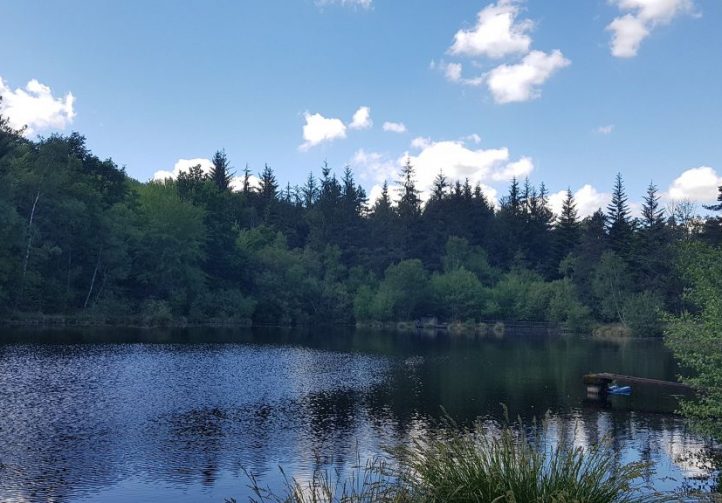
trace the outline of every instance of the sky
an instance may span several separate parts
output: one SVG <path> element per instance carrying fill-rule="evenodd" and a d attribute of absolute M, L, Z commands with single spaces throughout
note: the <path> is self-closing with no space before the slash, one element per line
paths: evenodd
<path fill-rule="evenodd" d="M 606 205 L 617 172 L 621 172 L 631 201 L 638 203 L 651 181 L 657 185 L 667 204 L 685 199 L 700 204 L 713 202 L 722 183 L 722 29 L 722 3 L 718 0 L 453 0 L 330 0 L 76 1 L 1 0 L 0 5 L 0 112 L 30 138 L 79 130 L 95 154 L 112 159 L 141 181 L 172 176 L 196 163 L 205 165 L 216 150 L 224 149 L 237 173 L 247 165 L 254 174 L 270 164 L 281 183 L 302 184 L 311 170 L 318 174 L 324 162 L 340 174 L 348 164 L 373 199 L 385 179 L 393 183 L 407 157 L 414 164 L 420 187 L 426 191 L 440 169 L 449 178 L 481 183 L 489 197 L 503 196 L 513 176 L 547 184 L 555 209 L 568 187 L 575 193 L 582 216 Z"/>

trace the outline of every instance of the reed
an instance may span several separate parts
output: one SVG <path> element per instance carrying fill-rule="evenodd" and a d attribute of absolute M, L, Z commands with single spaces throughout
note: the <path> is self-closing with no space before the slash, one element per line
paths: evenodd
<path fill-rule="evenodd" d="M 389 456 L 380 456 L 363 463 L 359 460 L 346 475 L 338 471 L 320 471 L 304 482 L 284 474 L 285 488 L 279 493 L 262 487 L 258 480 L 249 474 L 254 497 L 250 501 L 258 503 L 363 503 L 372 502 L 395 503 L 417 502 L 572 503 L 634 503 L 661 501 L 660 497 L 640 495 L 636 484 L 647 466 L 638 462 L 620 466 L 605 443 L 587 449 L 563 447 L 543 447 L 539 437 L 528 438 L 522 425 L 503 427 L 492 433 L 480 423 L 471 430 L 463 430 L 447 419 L 436 435 L 389 451 Z"/>

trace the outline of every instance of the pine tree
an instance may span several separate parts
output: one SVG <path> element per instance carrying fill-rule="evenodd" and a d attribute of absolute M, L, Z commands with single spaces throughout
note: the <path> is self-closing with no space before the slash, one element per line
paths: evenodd
<path fill-rule="evenodd" d="M 579 228 L 578 217 L 574 196 L 570 188 L 568 188 L 565 198 L 562 204 L 562 209 L 558 223 L 558 227 L 559 229 L 576 238 L 578 237 Z"/>
<path fill-rule="evenodd" d="M 221 192 L 229 191 L 232 178 L 234 174 L 231 170 L 225 151 L 226 150 L 217 150 L 212 159 L 212 166 L 210 170 L 209 177 Z"/>
<path fill-rule="evenodd" d="M 652 231 L 662 228 L 664 225 L 664 210 L 660 208 L 660 197 L 658 194 L 656 185 L 650 182 L 644 200 L 642 208 L 642 224 L 644 229 Z"/>
<path fill-rule="evenodd" d="M 450 188 L 446 177 L 441 169 L 433 181 L 431 199 L 434 200 L 439 201 L 445 198 L 447 189 Z"/>
<path fill-rule="evenodd" d="M 400 183 L 401 185 L 400 190 L 401 196 L 397 208 L 399 217 L 401 236 L 405 258 L 418 258 L 420 249 L 423 247 L 422 238 L 423 237 L 421 215 L 421 202 L 419 192 L 416 186 L 414 169 L 408 157 L 406 162 L 402 169 Z"/>
<path fill-rule="evenodd" d="M 305 184 L 301 190 L 301 193 L 304 207 L 308 209 L 312 207 L 315 203 L 318 197 L 319 191 L 318 184 L 316 178 L 311 171 L 308 176 Z"/>
<path fill-rule="evenodd" d="M 380 197 L 375 202 L 372 210 L 373 214 L 388 214 L 392 212 L 392 205 L 389 193 L 388 182 L 385 180 L 382 186 L 382 192 Z"/>
<path fill-rule="evenodd" d="M 522 207 L 524 203 L 522 195 L 520 191 L 519 183 L 516 177 L 513 177 L 509 190 L 508 196 L 502 200 L 501 205 L 502 207 L 507 209 L 512 215 L 519 215 L 522 211 Z"/>
<path fill-rule="evenodd" d="M 415 171 L 408 157 L 405 164 L 402 168 L 400 184 L 401 184 L 400 191 L 401 195 L 398 206 L 399 213 L 402 219 L 409 219 L 418 217 L 420 214 L 421 203 L 418 191 L 415 184 Z"/>
<path fill-rule="evenodd" d="M 402 258 L 402 251 L 399 243 L 398 220 L 398 214 L 393 206 L 387 181 L 384 181 L 381 194 L 375 202 L 369 216 L 369 224 L 368 257 L 367 262 L 372 270 L 377 274 L 382 274 L 388 266 Z"/>
<path fill-rule="evenodd" d="M 669 284 L 673 280 L 669 265 L 671 253 L 669 245 L 670 240 L 664 218 L 664 213 L 659 204 L 660 197 L 654 184 L 650 182 L 642 206 L 642 227 L 637 237 L 632 269 L 636 278 L 636 284 L 639 289 L 658 292 L 660 296 L 667 295 Z"/>
<path fill-rule="evenodd" d="M 251 174 L 248 164 L 247 163 L 244 169 L 244 173 L 242 187 L 242 193 L 248 195 L 251 190 L 250 182 Z"/>
<path fill-rule="evenodd" d="M 617 252 L 623 258 L 628 259 L 631 253 L 633 226 L 630 217 L 630 213 L 627 196 L 624 188 L 622 176 L 619 172 L 616 177 L 611 201 L 607 208 L 607 217 L 606 221 L 610 245 L 613 251 Z"/>
<path fill-rule="evenodd" d="M 562 209 L 554 230 L 554 266 L 558 269 L 560 264 L 569 254 L 573 252 L 579 242 L 580 236 L 580 224 L 578 220 L 578 214 L 576 209 L 576 205 L 572 191 L 568 188 L 562 205 Z"/>
<path fill-rule="evenodd" d="M 278 184 L 274 172 L 267 163 L 259 177 L 259 193 L 265 204 L 276 199 L 278 192 Z"/>
<path fill-rule="evenodd" d="M 704 207 L 709 210 L 714 211 L 722 211 L 722 186 L 718 186 L 718 194 L 717 198 L 718 204 L 714 205 L 705 205 Z"/>

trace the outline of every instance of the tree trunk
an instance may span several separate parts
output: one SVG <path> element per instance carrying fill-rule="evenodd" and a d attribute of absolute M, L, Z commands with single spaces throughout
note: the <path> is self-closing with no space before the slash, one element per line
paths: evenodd
<path fill-rule="evenodd" d="M 26 250 L 23 263 L 20 291 L 18 297 L 18 303 L 22 298 L 24 291 L 26 276 L 31 248 L 32 232 L 32 227 L 38 201 L 41 194 L 38 190 L 35 196 L 30 215 L 27 230 L 27 239 Z"/>
<path fill-rule="evenodd" d="M 96 279 L 100 264 L 102 251 L 102 247 L 98 250 L 98 255 L 91 282 L 90 287 L 85 300 L 84 304 L 83 309 L 86 309 L 94 287 Z"/>
<path fill-rule="evenodd" d="M 71 270 L 72 266 L 72 247 L 68 247 L 68 257 L 67 266 L 66 279 L 65 306 L 66 311 L 68 307 L 68 301 L 70 297 Z"/>

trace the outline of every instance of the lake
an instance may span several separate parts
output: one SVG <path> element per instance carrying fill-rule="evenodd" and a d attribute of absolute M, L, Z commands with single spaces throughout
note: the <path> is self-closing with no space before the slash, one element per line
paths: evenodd
<path fill-rule="evenodd" d="M 678 370 L 660 340 L 608 342 L 509 328 L 503 338 L 476 338 L 339 330 L 308 331 L 212 329 L 160 330 L 0 330 L 0 502 L 87 502 L 92 501 L 219 502 L 232 497 L 244 502 L 250 494 L 245 470 L 257 475 L 264 483 L 277 488 L 283 480 L 278 467 L 304 481 L 317 469 L 345 469 L 357 459 L 371 457 L 386 446 L 428 434 L 445 412 L 461 425 L 471 425 L 476 418 L 491 422 L 503 420 L 502 402 L 512 416 L 528 421 L 548 415 L 542 429 L 548 440 L 582 447 L 609 438 L 620 461 L 646 460 L 655 464 L 644 482 L 655 489 L 666 491 L 710 486 L 711 470 L 704 466 L 705 444 L 687 428 L 682 419 L 669 413 L 675 406 L 675 398 L 636 388 L 631 397 L 613 397 L 606 404 L 587 400 L 582 375 L 597 370 L 673 381 Z"/>

